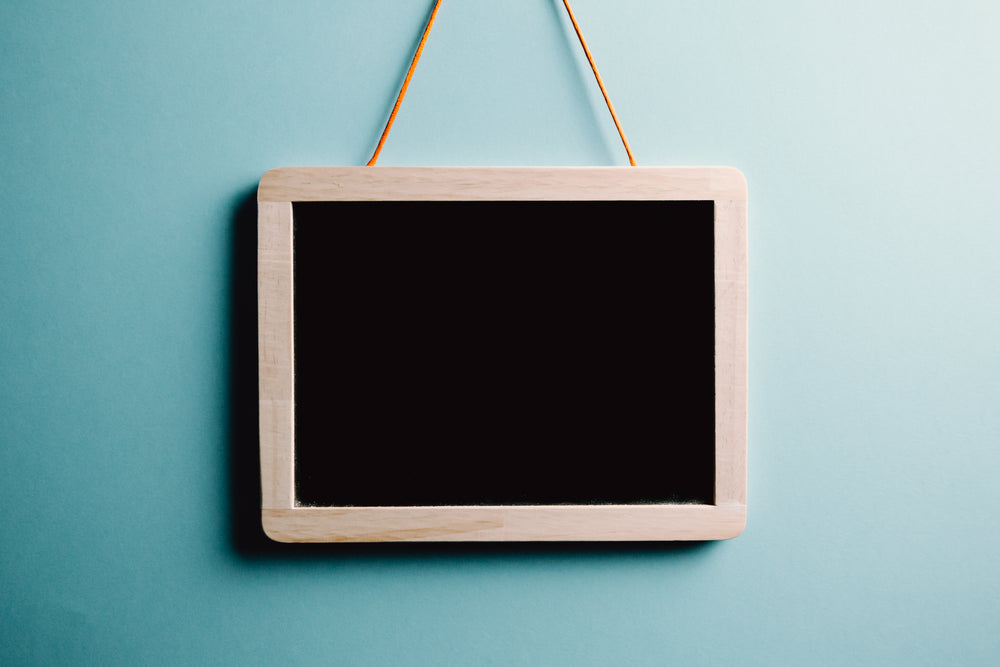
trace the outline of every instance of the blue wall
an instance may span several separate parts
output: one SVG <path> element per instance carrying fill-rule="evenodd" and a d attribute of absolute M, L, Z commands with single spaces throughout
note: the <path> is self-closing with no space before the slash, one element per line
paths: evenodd
<path fill-rule="evenodd" d="M 678 3 L 578 0 L 573 4 L 641 165 L 736 165 L 749 180 L 751 237 L 751 379 L 749 520 L 746 532 L 734 541 L 687 546 L 308 547 L 268 545 L 256 529 L 253 191 L 263 171 L 281 165 L 363 165 L 374 145 L 431 3 L 424 1 L 90 3 L 38 1 L 0 5 L 0 662 L 11 665 L 342 664 L 935 664 L 1000 664 L 1000 545 L 995 514 L 1000 507 L 1000 159 L 1000 5 L 992 0 Z M 447 0 L 442 9 L 380 165 L 621 165 L 625 156 L 557 1 L 483 2 Z"/>

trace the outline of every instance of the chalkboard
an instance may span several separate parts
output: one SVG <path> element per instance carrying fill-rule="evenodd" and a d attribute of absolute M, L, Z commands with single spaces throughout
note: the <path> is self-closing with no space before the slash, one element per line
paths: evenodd
<path fill-rule="evenodd" d="M 259 264 L 262 517 L 266 533 L 280 541 L 719 539 L 739 534 L 745 521 L 746 409 L 746 200 L 743 177 L 729 168 L 554 168 L 293 168 L 268 172 L 259 185 Z"/>

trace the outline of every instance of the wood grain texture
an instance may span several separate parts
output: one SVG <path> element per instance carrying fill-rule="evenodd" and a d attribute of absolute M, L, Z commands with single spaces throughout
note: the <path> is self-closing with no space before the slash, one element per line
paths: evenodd
<path fill-rule="evenodd" d="M 715 341 L 716 376 L 715 380 L 716 414 L 716 481 L 715 500 L 717 505 L 731 504 L 746 505 L 746 495 L 748 388 L 747 382 L 748 296 L 748 261 L 746 200 L 715 200 L 715 294 L 716 310 Z"/>
<path fill-rule="evenodd" d="M 688 540 L 728 539 L 742 533 L 746 517 L 747 423 L 747 316 L 748 312 L 747 205 L 746 182 L 738 170 L 724 167 L 657 167 L 495 168 L 304 167 L 271 170 L 262 177 L 258 191 L 259 218 L 258 289 L 262 524 L 267 535 L 283 542 L 390 541 L 555 541 Z M 311 201 L 376 201 L 709 200 L 715 201 L 716 417 L 715 503 L 711 505 L 663 504 L 599 505 L 383 507 L 298 507 L 294 498 L 294 360 L 292 262 L 292 203 Z"/>
<path fill-rule="evenodd" d="M 745 521 L 745 508 L 737 505 L 596 505 L 592 506 L 531 506 L 343 508 L 294 508 L 286 510 L 265 510 L 262 516 L 265 531 L 273 540 L 287 542 L 466 541 L 607 541 L 702 540 L 728 539 L 742 532 Z"/>
<path fill-rule="evenodd" d="M 746 200 L 746 183 L 740 171 L 725 167 L 574 167 L 554 168 L 532 167 L 359 167 L 294 167 L 270 170 L 261 178 L 257 199 L 262 202 L 343 201 L 438 201 L 461 200 L 499 201 L 570 200 L 604 200 L 611 196 L 619 200 L 648 199 L 681 200 Z"/>
<path fill-rule="evenodd" d="M 294 388 L 292 286 L 292 207 L 290 202 L 259 202 L 258 207 L 258 350 L 260 441 L 262 487 L 262 508 L 288 508 L 293 506 L 294 414 Z"/>

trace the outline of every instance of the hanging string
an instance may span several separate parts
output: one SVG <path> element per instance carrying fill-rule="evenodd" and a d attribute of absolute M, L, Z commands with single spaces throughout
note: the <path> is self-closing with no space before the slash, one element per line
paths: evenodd
<path fill-rule="evenodd" d="M 374 153 L 366 166 L 375 166 L 379 155 L 385 143 L 389 133 L 424 47 L 442 0 L 436 0 L 435 4 L 425 28 L 391 113 Z M 634 157 L 621 125 L 582 33 L 578 23 L 567 0 L 563 0 L 563 3 L 602 93 L 625 149 L 631 166 L 637 166 Z"/>
<path fill-rule="evenodd" d="M 433 24 L 442 0 L 437 0 L 432 11 L 421 38 L 389 118 L 373 155 L 366 166 L 375 166 L 378 157 L 383 147 L 407 89 Z"/>
<path fill-rule="evenodd" d="M 633 155 L 618 118 L 605 87 L 596 67 L 596 65 L 569 4 L 568 0 L 563 0 L 564 5 L 594 74 L 624 146 L 631 166 L 637 166 Z"/>

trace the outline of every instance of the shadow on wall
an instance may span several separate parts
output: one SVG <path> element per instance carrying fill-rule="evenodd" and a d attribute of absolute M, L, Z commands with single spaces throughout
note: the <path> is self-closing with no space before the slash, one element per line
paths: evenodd
<path fill-rule="evenodd" d="M 229 421 L 228 481 L 229 495 L 230 544 L 237 558 L 255 560 L 299 561 L 312 559 L 341 560 L 346 558 L 395 559 L 427 555 L 465 557 L 516 557 L 524 555 L 553 555 L 591 556 L 644 553 L 666 555 L 673 553 L 707 553 L 714 542 L 584 543 L 426 543 L 361 544 L 282 544 L 271 541 L 263 532 L 260 520 L 260 478 L 258 424 L 257 321 L 257 215 L 256 188 L 238 196 L 232 219 L 230 322 Z"/>
<path fill-rule="evenodd" d="M 232 222 L 230 319 L 229 398 L 229 486 L 231 541 L 237 553 L 245 555 L 266 554 L 271 546 L 270 540 L 263 534 L 260 523 L 260 480 L 258 442 L 257 303 L 256 293 L 257 215 L 256 188 L 238 198 Z"/>

